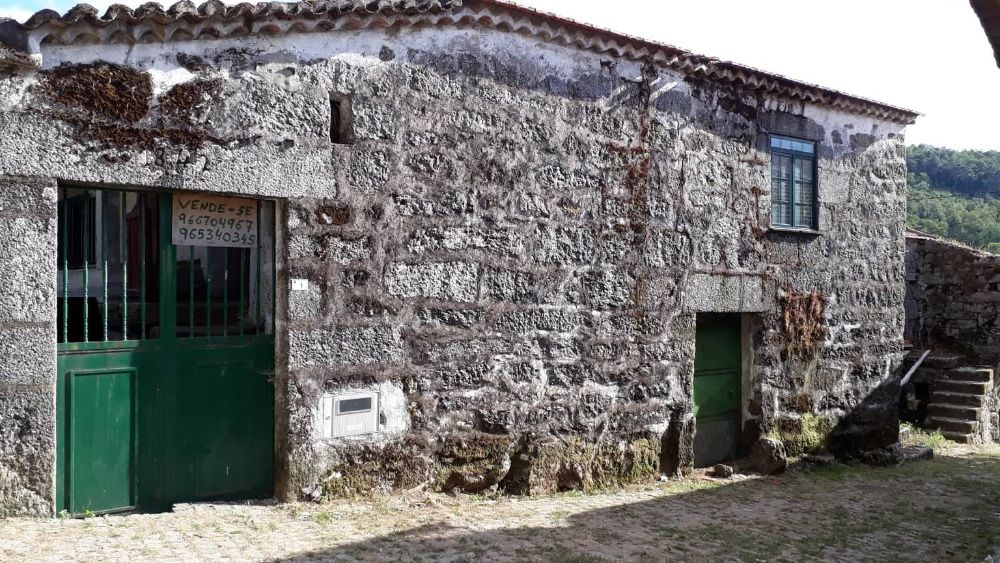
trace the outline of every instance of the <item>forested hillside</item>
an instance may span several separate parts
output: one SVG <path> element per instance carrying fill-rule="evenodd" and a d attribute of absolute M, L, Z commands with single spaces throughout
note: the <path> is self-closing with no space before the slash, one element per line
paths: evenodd
<path fill-rule="evenodd" d="M 908 173 L 909 194 L 907 223 L 910 227 L 926 232 L 962 241 L 995 253 L 1000 253 L 1000 151 L 959 151 L 925 145 L 908 147 Z"/>

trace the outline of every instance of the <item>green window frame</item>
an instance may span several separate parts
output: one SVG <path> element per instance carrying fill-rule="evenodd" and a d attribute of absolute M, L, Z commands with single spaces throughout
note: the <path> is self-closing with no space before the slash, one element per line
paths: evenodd
<path fill-rule="evenodd" d="M 816 147 L 814 142 L 771 134 L 769 141 L 771 154 L 771 222 L 774 227 L 792 229 L 817 230 L 818 200 L 816 158 Z"/>

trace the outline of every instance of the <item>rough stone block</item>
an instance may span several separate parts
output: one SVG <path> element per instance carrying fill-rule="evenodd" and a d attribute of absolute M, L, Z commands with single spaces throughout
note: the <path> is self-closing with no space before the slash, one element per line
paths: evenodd
<path fill-rule="evenodd" d="M 466 338 L 457 340 L 435 340 L 414 342 L 412 346 L 412 354 L 414 363 L 420 365 L 462 361 L 478 358 L 487 358 L 499 354 L 510 353 L 511 349 L 509 341 L 498 338 Z"/>
<path fill-rule="evenodd" d="M 303 331 L 292 331 L 289 336 L 289 367 L 333 366 L 370 364 L 397 364 L 401 362 L 404 354 L 400 330 L 390 326 L 383 325 L 370 327 L 336 327 Z"/>
<path fill-rule="evenodd" d="M 323 239 L 325 255 L 332 261 L 337 263 L 344 264 L 368 260 L 371 256 L 371 238 L 355 235 L 353 236 L 328 236 Z"/>
<path fill-rule="evenodd" d="M 659 268 L 670 267 L 683 267 L 689 263 L 692 253 L 692 243 L 689 236 L 684 233 L 673 231 L 657 230 L 648 233 L 643 253 L 646 261 L 650 266 Z"/>
<path fill-rule="evenodd" d="M 510 229 L 501 228 L 455 227 L 445 227 L 441 228 L 421 229 L 412 234 L 408 245 L 409 251 L 418 253 L 436 251 L 480 250 L 491 254 L 513 256 L 523 254 L 524 246 L 520 234 Z"/>
<path fill-rule="evenodd" d="M 380 151 L 357 150 L 352 152 L 352 159 L 348 171 L 348 175 L 351 185 L 360 192 L 366 194 L 372 194 L 378 192 L 388 181 L 390 174 L 390 161 L 387 153 Z"/>
<path fill-rule="evenodd" d="M 516 333 L 522 333 L 538 331 L 567 332 L 573 331 L 583 324 L 585 319 L 583 314 L 572 310 L 545 308 L 531 308 L 505 313 L 499 316 L 494 324 L 495 328 L 502 331 Z"/>
<path fill-rule="evenodd" d="M 772 310 L 775 305 L 773 292 L 761 278 L 754 276 L 711 274 L 691 274 L 684 289 L 684 305 L 687 310 L 703 312 L 759 312 Z"/>
<path fill-rule="evenodd" d="M 352 106 L 352 124 L 353 134 L 356 139 L 383 140 L 390 140 L 396 137 L 398 128 L 398 116 L 395 110 L 391 107 L 368 103 L 358 98 Z"/>
<path fill-rule="evenodd" d="M 5 178 L 0 180 L 0 214 L 9 216 L 18 215 L 56 215 L 57 187 L 54 181 L 38 179 Z"/>
<path fill-rule="evenodd" d="M 473 214 L 477 212 L 480 206 L 476 193 L 448 192 L 441 194 L 435 194 L 425 198 L 416 195 L 403 193 L 392 194 L 399 214 L 405 217 L 418 216 L 430 217 L 441 216 L 456 216 Z"/>
<path fill-rule="evenodd" d="M 55 458 L 55 404 L 54 389 L 43 391 L 6 391 L 0 385 L 0 518 L 15 516 L 52 516 L 54 512 Z"/>
<path fill-rule="evenodd" d="M 533 273 L 520 271 L 491 268 L 486 268 L 483 272 L 481 284 L 481 298 L 486 299 L 519 304 L 536 303 L 538 299 L 536 277 Z"/>
<path fill-rule="evenodd" d="M 604 269 L 596 272 L 589 272 L 583 276 L 582 284 L 588 304 L 596 310 L 607 310 L 624 308 L 633 304 L 635 291 L 633 278 L 626 273 L 616 269 Z"/>
<path fill-rule="evenodd" d="M 288 311 L 289 319 L 295 321 L 316 319 L 322 317 L 325 312 L 324 293 L 322 287 L 314 281 L 307 280 L 308 285 L 306 290 L 301 290 L 289 291 L 288 296 Z"/>
<path fill-rule="evenodd" d="M 420 323 L 428 326 L 441 327 L 448 327 L 468 329 L 479 323 L 484 314 L 482 310 L 474 309 L 452 309 L 430 308 L 423 308 L 416 311 L 416 317 Z"/>
<path fill-rule="evenodd" d="M 4 384 L 31 385 L 54 385 L 56 353 L 56 334 L 54 324 L 40 326 L 0 326 L 0 387 Z"/>
<path fill-rule="evenodd" d="M 596 235 L 591 229 L 576 227 L 567 228 L 561 227 L 552 227 L 543 225 L 538 228 L 534 236 L 537 245 L 532 255 L 535 262 L 544 264 L 567 265 L 575 265 L 588 263 L 595 259 L 594 249 L 596 245 Z"/>
<path fill-rule="evenodd" d="M 402 298 L 429 298 L 462 302 L 471 302 L 475 300 L 478 292 L 478 267 L 474 264 L 459 262 L 438 262 L 414 264 L 398 263 L 387 265 L 383 281 L 386 292 L 390 295 Z"/>
<path fill-rule="evenodd" d="M 54 318 L 56 291 L 56 222 L 54 218 L 0 217 L 0 240 L 6 241 L 0 248 L 0 299 L 0 322 L 49 322 Z"/>

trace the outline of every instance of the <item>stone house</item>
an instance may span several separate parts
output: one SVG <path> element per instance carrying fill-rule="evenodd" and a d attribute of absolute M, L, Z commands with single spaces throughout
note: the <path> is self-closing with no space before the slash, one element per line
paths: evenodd
<path fill-rule="evenodd" d="M 102 16 L 86 5 L 0 25 L 0 359 L 0 515 L 167 508 L 178 501 L 264 497 L 307 498 L 417 488 L 535 494 L 653 479 L 746 454 L 781 439 L 792 454 L 825 444 L 842 456 L 864 456 L 896 441 L 895 419 L 878 408 L 895 402 L 903 332 L 905 181 L 904 128 L 917 117 L 911 111 L 493 0 L 340 0 L 293 4 L 112 7 Z"/>

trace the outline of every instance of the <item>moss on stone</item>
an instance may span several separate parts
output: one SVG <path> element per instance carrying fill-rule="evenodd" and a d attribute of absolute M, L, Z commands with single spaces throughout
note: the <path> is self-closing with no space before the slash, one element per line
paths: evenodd
<path fill-rule="evenodd" d="M 352 497 L 380 493 L 385 494 L 418 486 L 422 484 L 434 481 L 435 465 L 432 459 L 426 455 L 423 445 L 409 441 L 383 446 L 363 446 L 344 456 L 342 462 L 334 466 L 322 484 L 323 496 L 328 498 L 339 497 Z"/>
<path fill-rule="evenodd" d="M 437 454 L 437 459 L 439 463 L 437 480 L 439 488 L 445 491 L 460 490 L 466 492 L 477 492 L 496 486 L 511 468 L 510 454 L 513 442 L 509 436 L 475 433 L 466 435 L 454 435 L 446 438 Z"/>
<path fill-rule="evenodd" d="M 590 492 L 617 488 L 627 484 L 651 480 L 659 475 L 660 444 L 659 440 L 644 437 L 592 443 L 579 438 L 534 444 L 521 453 L 505 483 L 505 490 L 516 493 L 533 495 L 544 495 L 567 490 L 579 490 Z"/>
<path fill-rule="evenodd" d="M 827 437 L 835 423 L 829 418 L 821 417 L 811 413 L 805 413 L 796 418 L 789 418 L 783 419 L 773 426 L 767 434 L 767 437 L 783 442 L 788 456 L 793 457 L 811 453 L 819 453 L 825 449 Z"/>

